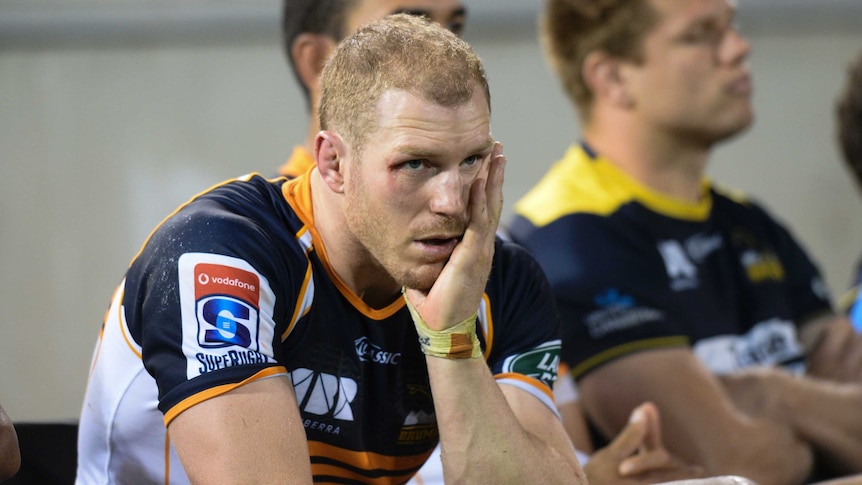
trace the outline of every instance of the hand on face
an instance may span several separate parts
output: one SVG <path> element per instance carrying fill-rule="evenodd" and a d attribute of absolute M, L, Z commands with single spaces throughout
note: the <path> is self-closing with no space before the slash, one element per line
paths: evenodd
<path fill-rule="evenodd" d="M 664 481 L 703 477 L 704 471 L 699 467 L 685 464 L 668 452 L 663 446 L 660 431 L 660 421 L 657 408 L 651 403 L 645 403 L 634 410 L 628 423 L 609 445 L 596 451 L 583 468 L 590 482 L 596 484 L 624 484 L 628 485 L 654 483 Z"/>
<path fill-rule="evenodd" d="M 431 330 L 441 330 L 451 327 L 475 313 L 480 303 L 490 271 L 494 250 L 495 237 L 503 205 L 503 177 L 506 160 L 500 143 L 496 142 L 488 158 L 482 162 L 486 166 L 481 173 L 488 173 L 485 178 L 477 177 L 470 187 L 467 211 L 468 222 L 463 238 L 456 246 L 450 258 L 432 287 L 426 292 L 408 288 L 405 293 Z"/>

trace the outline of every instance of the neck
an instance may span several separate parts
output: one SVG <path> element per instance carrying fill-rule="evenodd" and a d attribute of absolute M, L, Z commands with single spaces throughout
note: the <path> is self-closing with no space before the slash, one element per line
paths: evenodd
<path fill-rule="evenodd" d="M 710 151 L 710 145 L 684 139 L 678 135 L 651 129 L 640 123 L 617 119 L 610 122 L 594 121 L 587 125 L 584 131 L 584 139 L 595 151 L 635 180 L 655 191 L 674 198 L 690 202 L 699 202 L 701 195 L 701 185 Z"/>
<path fill-rule="evenodd" d="M 330 191 L 321 178 L 319 171 L 315 168 L 310 175 L 312 206 L 316 230 L 321 239 L 330 268 L 347 287 L 368 306 L 375 309 L 387 306 L 400 297 L 400 287 L 376 261 L 352 234 L 346 220 L 342 194 L 335 194 Z"/>

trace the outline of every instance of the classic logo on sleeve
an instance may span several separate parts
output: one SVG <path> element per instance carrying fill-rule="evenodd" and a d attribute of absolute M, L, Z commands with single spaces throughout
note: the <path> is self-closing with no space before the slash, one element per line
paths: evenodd
<path fill-rule="evenodd" d="M 224 256 L 199 253 L 189 253 L 180 257 L 180 291 L 183 316 L 183 347 L 188 359 L 187 372 L 189 378 L 208 372 L 232 366 L 272 362 L 272 338 L 274 327 L 270 317 L 273 298 L 266 280 L 245 261 Z"/>

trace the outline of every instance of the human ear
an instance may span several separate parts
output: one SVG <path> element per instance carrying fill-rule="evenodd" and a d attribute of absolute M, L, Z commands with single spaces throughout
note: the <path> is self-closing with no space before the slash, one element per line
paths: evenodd
<path fill-rule="evenodd" d="M 339 135 L 330 131 L 321 131 L 315 136 L 314 149 L 315 161 L 324 183 L 333 191 L 337 193 L 343 193 L 344 189 L 344 169 L 343 158 L 346 153 L 346 145 Z"/>
<path fill-rule="evenodd" d="M 592 51 L 584 60 L 582 71 L 583 80 L 593 93 L 596 100 L 609 103 L 619 108 L 629 108 L 634 106 L 634 98 L 631 94 L 629 79 L 626 73 L 626 62 L 601 51 Z"/>
<path fill-rule="evenodd" d="M 303 33 L 296 37 L 291 47 L 291 55 L 300 80 L 312 95 L 313 101 L 319 98 L 319 78 L 324 65 L 336 44 L 334 40 L 324 34 L 310 33 Z"/>

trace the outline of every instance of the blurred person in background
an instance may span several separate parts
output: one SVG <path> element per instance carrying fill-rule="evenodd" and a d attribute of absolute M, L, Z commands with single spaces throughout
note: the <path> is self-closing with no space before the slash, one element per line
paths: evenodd
<path fill-rule="evenodd" d="M 848 66 L 845 84 L 837 105 L 838 137 L 840 147 L 844 162 L 857 183 L 857 187 L 862 191 L 862 51 Z M 862 283 L 862 258 L 857 264 L 850 290 L 841 298 L 841 306 L 849 312 L 851 321 L 857 332 L 862 332 L 862 303 L 859 290 Z"/>
<path fill-rule="evenodd" d="M 862 352 L 845 317 L 835 313 L 817 267 L 791 233 L 754 201 L 716 187 L 704 174 L 714 146 L 744 131 L 752 123 L 751 84 L 747 63 L 750 45 L 734 26 L 735 4 L 726 0 L 547 0 L 541 26 L 547 57 L 578 112 L 583 128 L 580 139 L 515 206 L 516 217 L 509 225 L 510 236 L 533 253 L 549 278 L 562 319 L 562 360 L 570 366 L 590 428 L 607 440 L 623 429 L 633 408 L 649 400 L 660 410 L 664 445 L 685 462 L 702 465 L 708 475 L 735 474 L 763 483 L 796 484 L 819 476 L 838 476 L 862 470 Z"/>
<path fill-rule="evenodd" d="M 320 93 L 319 81 L 323 66 L 338 42 L 365 24 L 391 14 L 402 13 L 425 17 L 445 27 L 460 37 L 464 28 L 467 16 L 467 8 L 458 0 L 284 0 L 282 14 L 282 36 L 285 55 L 305 99 L 308 110 L 308 126 L 304 142 L 294 148 L 292 155 L 278 170 L 278 174 L 292 178 L 304 173 L 313 163 L 313 145 L 315 137 L 320 130 L 318 116 Z"/>

